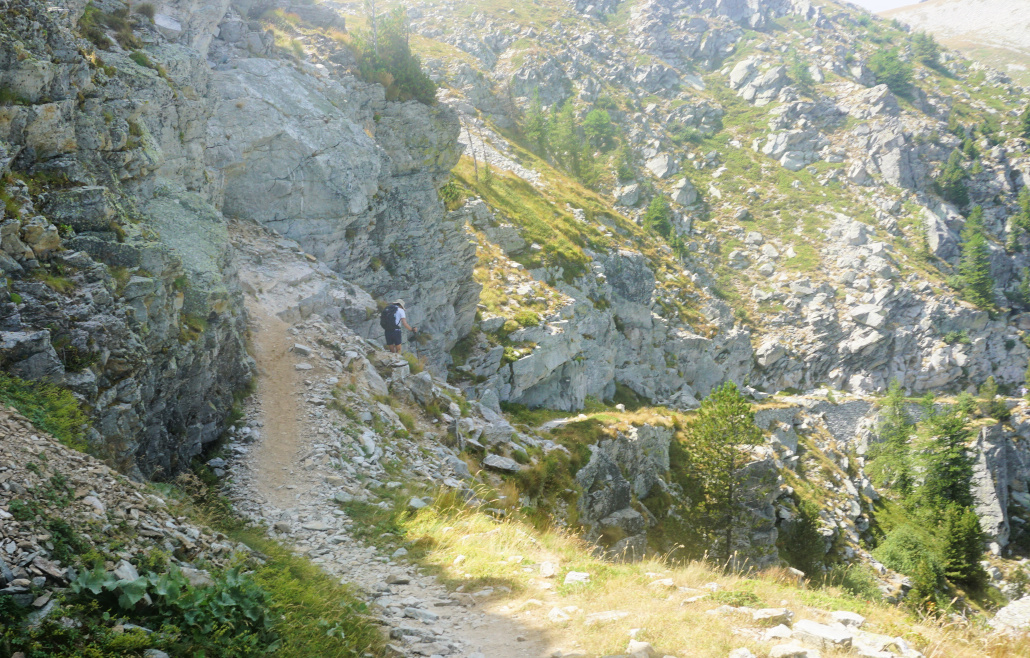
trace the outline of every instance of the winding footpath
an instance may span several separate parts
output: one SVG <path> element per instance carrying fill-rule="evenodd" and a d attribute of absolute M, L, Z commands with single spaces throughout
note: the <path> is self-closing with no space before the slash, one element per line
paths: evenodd
<path fill-rule="evenodd" d="M 361 496 L 375 477 L 388 477 L 374 460 L 363 460 L 360 451 L 348 451 L 348 437 L 339 437 L 326 404 L 343 371 L 332 352 L 303 348 L 326 343 L 327 337 L 349 341 L 347 349 L 373 349 L 338 322 L 326 323 L 319 315 L 293 324 L 280 319 L 298 296 L 297 286 L 280 279 L 286 272 L 304 269 L 303 253 L 282 247 L 285 241 L 250 225 L 236 227 L 235 240 L 241 259 L 258 378 L 256 393 L 248 399 L 243 426 L 229 446 L 230 495 L 241 515 L 267 524 L 271 534 L 360 592 L 368 601 L 373 615 L 389 630 L 391 651 L 397 656 L 457 656 L 469 658 L 531 658 L 556 654 L 541 634 L 500 611 L 504 600 L 448 591 L 439 581 L 391 554 L 385 554 L 351 536 L 352 521 L 336 502 Z M 415 446 L 407 446 L 408 454 L 398 454 L 408 465 L 424 469 Z M 403 453 L 405 446 L 386 449 Z"/>

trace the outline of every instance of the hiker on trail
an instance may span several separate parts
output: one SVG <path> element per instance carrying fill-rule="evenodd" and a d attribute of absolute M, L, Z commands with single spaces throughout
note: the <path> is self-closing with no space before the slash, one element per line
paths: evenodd
<path fill-rule="evenodd" d="M 386 345 L 390 352 L 398 354 L 401 353 L 402 334 L 401 329 L 402 326 L 408 330 L 417 333 L 417 329 L 410 326 L 406 320 L 406 314 L 403 300 L 398 299 L 393 303 L 386 306 L 381 313 L 380 323 L 386 334 Z"/>

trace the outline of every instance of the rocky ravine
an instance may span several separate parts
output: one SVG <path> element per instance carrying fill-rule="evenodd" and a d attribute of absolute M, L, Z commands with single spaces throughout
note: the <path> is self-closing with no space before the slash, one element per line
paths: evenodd
<path fill-rule="evenodd" d="M 243 509 L 273 525 L 280 521 L 296 526 L 334 513 L 330 499 L 343 503 L 355 499 L 391 506 L 385 492 L 400 486 L 411 487 L 411 499 L 441 487 L 462 490 L 476 503 L 476 482 L 499 484 L 494 474 L 516 473 L 522 467 L 511 458 L 515 452 L 566 450 L 552 439 L 549 430 L 586 418 L 552 422 L 533 431 L 512 426 L 492 408 L 496 396 L 464 406 L 461 392 L 426 373 L 411 375 L 409 364 L 356 335 L 340 319 L 369 305 L 372 300 L 325 267 L 308 261 L 298 246 L 246 223 L 235 223 L 231 233 L 242 262 L 241 273 L 255 327 L 256 354 L 259 361 L 257 408 L 250 411 L 250 427 L 235 445 L 247 477 L 232 476 L 247 487 L 236 497 Z M 870 562 L 881 575 L 884 594 L 896 598 L 905 591 L 907 581 L 878 564 L 864 548 L 879 495 L 863 471 L 865 454 L 876 440 L 877 411 L 874 398 L 838 395 L 833 401 L 823 394 L 780 397 L 757 406 L 756 421 L 767 438 L 738 474 L 746 503 L 738 523 L 743 528 L 734 547 L 751 565 L 777 564 L 777 537 L 793 522 L 799 501 L 812 494 L 797 492 L 786 482 L 804 472 L 799 485 L 821 492 L 820 534 L 847 561 Z M 678 504 L 687 504 L 670 471 L 669 451 L 674 432 L 663 422 L 638 424 L 601 438 L 591 449 L 591 458 L 577 473 L 576 518 L 584 537 L 612 556 L 636 558 L 667 549 L 648 541 L 648 530 L 665 519 L 642 509 L 655 497 L 671 494 L 676 503 L 666 514 L 675 515 Z M 996 555 L 1009 544 L 1011 528 L 1030 522 L 1030 456 L 1026 452 L 1030 405 L 1020 402 L 1008 423 L 984 426 L 974 448 L 977 509 Z M 462 448 L 479 459 L 484 470 L 475 478 L 458 454 Z M 414 418 L 422 439 L 410 439 L 401 412 Z M 1008 597 L 1020 594 L 997 572 L 996 584 Z M 404 470 L 386 487 L 386 464 Z M 618 543 L 605 544 L 601 536 L 617 528 Z M 268 506 L 252 507 L 255 494 Z M 813 465 L 833 463 L 832 472 Z"/>

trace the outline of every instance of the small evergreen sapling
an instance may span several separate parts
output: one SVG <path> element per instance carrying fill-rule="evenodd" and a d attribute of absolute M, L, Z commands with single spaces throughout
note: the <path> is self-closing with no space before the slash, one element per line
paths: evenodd
<path fill-rule="evenodd" d="M 687 443 L 702 483 L 705 499 L 702 504 L 708 521 L 706 531 L 713 543 L 718 545 L 718 553 L 724 565 L 728 564 L 733 552 L 733 536 L 738 528 L 742 493 L 738 471 L 747 461 L 740 448 L 761 443 L 763 439 L 761 431 L 755 423 L 753 409 L 732 381 L 713 390 L 702 402 L 695 419 L 686 431 Z"/>

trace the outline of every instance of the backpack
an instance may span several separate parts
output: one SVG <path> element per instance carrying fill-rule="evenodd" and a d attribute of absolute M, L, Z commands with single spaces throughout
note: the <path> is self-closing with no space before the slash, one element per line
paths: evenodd
<path fill-rule="evenodd" d="M 380 325 L 384 330 L 388 330 L 397 328 L 396 315 L 397 304 L 388 304 L 382 311 L 380 317 Z"/>

